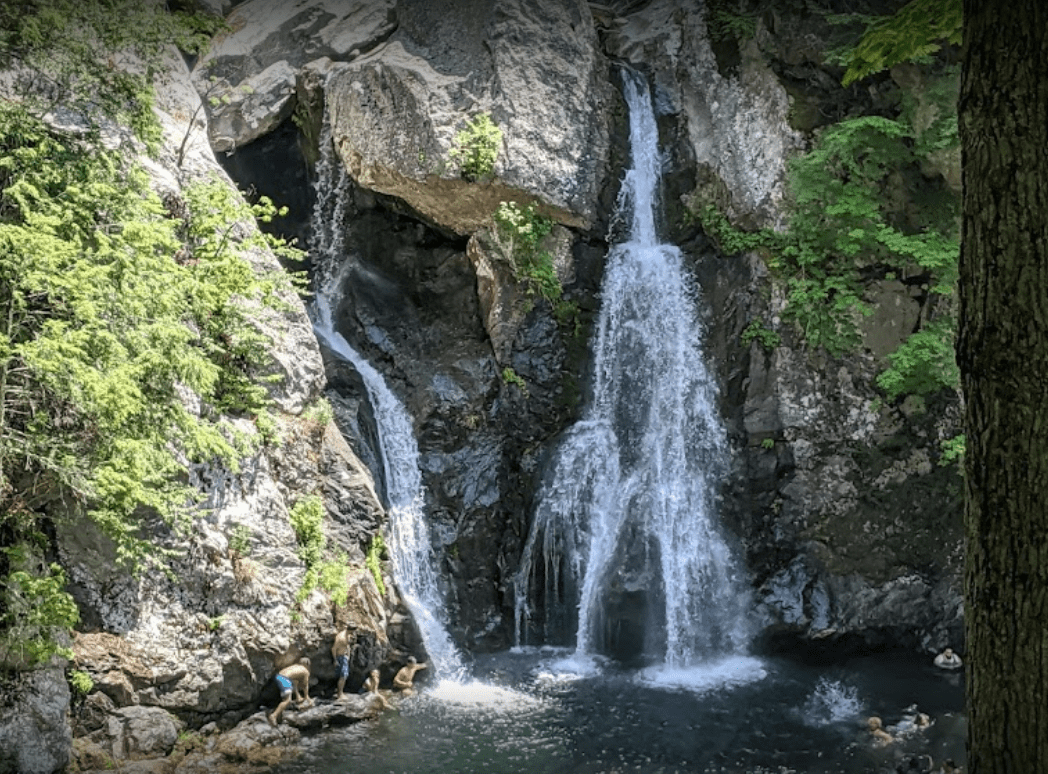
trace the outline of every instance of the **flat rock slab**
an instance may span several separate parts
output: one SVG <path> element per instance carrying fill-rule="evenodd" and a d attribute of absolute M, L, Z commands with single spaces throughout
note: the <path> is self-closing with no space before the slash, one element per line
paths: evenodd
<path fill-rule="evenodd" d="M 280 722 L 305 733 L 314 732 L 327 727 L 346 725 L 375 717 L 381 710 L 381 704 L 372 695 L 347 695 L 342 701 L 323 702 L 319 701 L 310 708 L 300 711 L 285 711 Z"/>

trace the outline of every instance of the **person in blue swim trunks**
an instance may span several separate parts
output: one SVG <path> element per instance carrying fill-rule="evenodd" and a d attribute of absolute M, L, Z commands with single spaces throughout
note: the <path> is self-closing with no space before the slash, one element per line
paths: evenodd
<path fill-rule="evenodd" d="M 309 696 L 310 666 L 310 660 L 304 657 L 296 663 L 286 667 L 278 672 L 274 679 L 280 689 L 280 702 L 271 715 L 266 717 L 272 726 L 276 726 L 279 722 L 280 716 L 291 701 L 293 696 L 299 707 L 312 705 L 312 701 Z"/>
<path fill-rule="evenodd" d="M 352 630 L 356 628 L 354 624 L 347 621 L 341 630 L 336 635 L 331 650 L 332 657 L 336 663 L 338 673 L 336 701 L 340 701 L 345 697 L 344 690 L 345 683 L 349 676 Z"/>

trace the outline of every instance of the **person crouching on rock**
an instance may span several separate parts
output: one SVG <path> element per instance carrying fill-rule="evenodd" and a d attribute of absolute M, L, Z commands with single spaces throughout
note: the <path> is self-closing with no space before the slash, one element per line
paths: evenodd
<path fill-rule="evenodd" d="M 309 688 L 310 674 L 309 670 L 310 662 L 308 658 L 303 657 L 297 663 L 286 667 L 278 672 L 274 679 L 278 684 L 280 691 L 280 702 L 272 714 L 266 718 L 273 727 L 277 725 L 283 712 L 292 699 L 292 694 L 300 709 L 304 703 L 308 706 L 312 704 L 309 694 Z"/>
<path fill-rule="evenodd" d="M 394 688 L 402 692 L 406 696 L 414 695 L 413 683 L 414 677 L 417 671 L 427 668 L 428 664 L 424 663 L 419 663 L 413 656 L 408 659 L 407 664 L 402 667 L 395 675 L 393 681 Z"/>

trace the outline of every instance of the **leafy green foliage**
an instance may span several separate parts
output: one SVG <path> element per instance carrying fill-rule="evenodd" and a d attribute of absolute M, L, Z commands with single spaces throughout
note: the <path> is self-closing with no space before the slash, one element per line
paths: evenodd
<path fill-rule="evenodd" d="M 196 508 L 198 493 L 184 481 L 185 462 L 220 461 L 233 469 L 250 443 L 223 418 L 222 411 L 258 415 L 268 401 L 258 374 L 267 367 L 266 340 L 254 321 L 262 307 L 280 308 L 290 287 L 285 272 L 251 267 L 243 252 L 264 244 L 249 226 L 254 218 L 275 215 L 271 204 L 250 208 L 216 179 L 189 187 L 185 201 L 163 203 L 149 188 L 147 176 L 124 154 L 52 131 L 23 105 L 0 105 L 0 541 L 9 546 L 25 545 L 45 518 L 88 516 L 113 542 L 118 561 L 135 568 L 159 551 L 141 530 L 143 521 L 156 518 L 176 528 Z M 11 558 L 0 555 L 0 575 L 11 589 L 43 598 L 36 608 L 65 621 L 49 596 L 61 596 L 55 574 L 39 567 L 13 580 Z M 13 633 L 26 629 L 12 609 L 9 599 L 2 628 Z"/>
<path fill-rule="evenodd" d="M 61 566 L 43 561 L 38 547 L 42 540 L 42 534 L 31 535 L 36 546 L 25 543 L 0 549 L 8 569 L 4 584 L 0 589 L 0 666 L 7 668 L 29 668 L 46 661 L 54 654 L 69 658 L 73 653 L 62 643 L 61 633 L 70 628 L 79 620 L 79 612 L 73 599 L 64 589 L 67 579 Z"/>
<path fill-rule="evenodd" d="M 129 0 L 25 0 L 0 4 L 0 68 L 14 68 L 16 76 L 0 85 L 0 96 L 18 102 L 37 118 L 59 105 L 97 127 L 103 119 L 112 119 L 132 128 L 139 137 L 155 150 L 160 134 L 153 107 L 152 80 L 165 55 L 165 48 L 173 42 L 188 53 L 199 53 L 223 22 L 207 15 L 167 11 L 164 4 Z"/>
<path fill-rule="evenodd" d="M 384 582 L 382 577 L 381 560 L 386 548 L 383 537 L 380 533 L 375 533 L 373 536 L 365 558 L 365 565 L 372 575 L 375 581 L 380 594 L 384 596 L 386 592 Z"/>
<path fill-rule="evenodd" d="M 94 686 L 94 682 L 88 673 L 82 670 L 71 670 L 68 677 L 71 690 L 76 698 L 83 698 L 93 690 Z"/>
<path fill-rule="evenodd" d="M 781 338 L 778 333 L 765 327 L 762 321 L 755 319 L 744 330 L 741 335 L 742 342 L 747 345 L 756 340 L 766 350 L 773 350 L 781 344 Z"/>
<path fill-rule="evenodd" d="M 334 418 L 334 410 L 329 400 L 324 397 L 320 397 L 314 402 L 307 406 L 302 415 L 305 419 L 321 429 L 327 426 Z"/>
<path fill-rule="evenodd" d="M 870 311 L 863 298 L 866 275 L 907 273 L 927 277 L 931 292 L 950 294 L 956 281 L 959 249 L 956 231 L 957 200 L 948 196 L 927 196 L 900 204 L 887 192 L 898 188 L 897 177 L 916 167 L 919 160 L 914 149 L 912 128 L 902 121 L 866 115 L 826 127 L 809 152 L 789 162 L 790 218 L 786 232 L 764 230 L 748 234 L 733 228 L 722 214 L 708 207 L 699 213 L 699 221 L 724 252 L 757 250 L 767 255 L 770 267 L 784 280 L 787 298 L 786 317 L 794 322 L 811 347 L 822 346 L 836 356 L 859 345 L 858 319 Z M 937 328 L 933 330 L 941 336 L 945 329 Z"/>
<path fill-rule="evenodd" d="M 465 127 L 456 134 L 454 145 L 449 154 L 452 160 L 459 163 L 462 176 L 468 180 L 474 181 L 492 175 L 502 141 L 503 135 L 502 130 L 492 121 L 489 113 L 480 113 L 470 120 Z"/>
<path fill-rule="evenodd" d="M 964 457 L 966 452 L 966 436 L 962 434 L 941 442 L 941 454 L 939 463 L 942 467 L 956 462 L 963 472 Z"/>
<path fill-rule="evenodd" d="M 891 401 L 904 394 L 927 395 L 942 389 L 956 386 L 959 382 L 959 372 L 956 362 L 953 336 L 955 327 L 954 321 L 949 318 L 941 318 L 909 336 L 895 352 L 889 355 L 891 366 L 877 377 L 877 382 Z"/>
<path fill-rule="evenodd" d="M 719 250 L 726 255 L 733 255 L 752 250 L 767 250 L 779 245 L 779 237 L 769 229 L 752 232 L 734 228 L 726 216 L 714 204 L 705 204 L 692 214 L 707 235 L 715 241 Z"/>
<path fill-rule="evenodd" d="M 941 72 L 925 73 L 919 96 L 909 91 L 904 91 L 900 119 L 914 128 L 914 154 L 919 158 L 928 157 L 937 152 L 959 148 L 959 130 L 957 118 L 957 100 L 959 89 L 960 68 L 956 65 L 942 67 Z"/>
<path fill-rule="evenodd" d="M 326 540 L 322 527 L 323 514 L 324 510 L 321 498 L 316 495 L 310 495 L 297 501 L 291 509 L 289 516 L 299 547 L 298 556 L 304 562 L 308 571 L 320 563 Z"/>
<path fill-rule="evenodd" d="M 279 256 L 297 261 L 303 254 L 282 240 L 257 229 L 247 229 L 244 224 L 257 220 L 265 223 L 287 212 L 287 208 L 278 208 L 265 196 L 251 206 L 217 178 L 186 187 L 185 200 L 189 215 L 183 225 L 185 244 L 184 261 L 193 268 L 198 287 L 195 294 L 197 322 L 202 326 L 209 356 L 221 367 L 213 393 L 216 409 L 221 412 L 260 414 L 268 402 L 264 382 L 278 378 L 259 376 L 270 360 L 268 355 L 270 340 L 254 321 L 259 308 L 286 309 L 285 295 L 292 290 L 288 275 L 279 271 L 261 273 L 243 256 L 251 251 L 268 248 Z"/>
<path fill-rule="evenodd" d="M 510 367 L 505 367 L 502 372 L 502 378 L 504 383 L 516 386 L 526 396 L 529 394 L 527 385 L 524 379 L 519 375 Z"/>
<path fill-rule="evenodd" d="M 708 33 L 711 40 L 717 42 L 728 40 L 745 41 L 755 36 L 758 16 L 753 14 L 738 13 L 728 9 L 723 1 L 715 0 L 708 5 L 709 10 L 707 21 Z"/>
<path fill-rule="evenodd" d="M 315 588 L 319 587 L 325 590 L 336 604 L 345 605 L 348 598 L 347 558 L 344 552 L 340 552 L 333 558 L 324 558 L 327 541 L 322 526 L 324 510 L 321 498 L 316 495 L 311 495 L 297 501 L 290 511 L 290 521 L 298 543 L 298 555 L 307 567 L 302 584 L 296 593 L 296 603 L 301 604 Z"/>
<path fill-rule="evenodd" d="M 943 43 L 957 45 L 961 44 L 962 22 L 962 0 L 912 0 L 893 16 L 880 17 L 871 23 L 861 41 L 846 57 L 847 70 L 842 82 L 846 86 L 857 80 L 900 63 L 927 57 L 940 49 Z"/>
<path fill-rule="evenodd" d="M 555 270 L 551 254 L 540 247 L 540 241 L 551 232 L 554 224 L 552 220 L 539 214 L 534 204 L 530 204 L 523 208 L 513 202 L 501 202 L 494 214 L 497 236 L 512 259 L 514 274 L 518 281 L 526 282 L 529 294 L 538 295 L 555 305 L 561 300 L 563 289 Z"/>
<path fill-rule="evenodd" d="M 250 551 L 251 537 L 251 530 L 247 525 L 241 524 L 237 524 L 232 530 L 229 537 L 228 544 L 229 551 L 236 557 L 246 557 Z"/>
<path fill-rule="evenodd" d="M 344 552 L 339 552 L 335 558 L 321 562 L 317 569 L 317 581 L 319 585 L 329 596 L 334 604 L 343 606 L 347 604 L 349 590 L 347 577 L 348 557 Z"/>

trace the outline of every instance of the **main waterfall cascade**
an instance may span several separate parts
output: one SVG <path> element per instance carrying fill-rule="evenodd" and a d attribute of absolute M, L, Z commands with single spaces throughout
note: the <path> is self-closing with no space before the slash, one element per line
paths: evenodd
<path fill-rule="evenodd" d="M 716 526 L 716 491 L 726 469 L 729 449 L 715 405 L 716 388 L 704 362 L 694 290 L 685 272 L 680 249 L 657 240 L 655 215 L 661 164 L 649 86 L 641 75 L 623 68 L 624 94 L 629 108 L 632 167 L 625 175 L 618 204 L 620 216 L 630 225 L 627 240 L 609 250 L 594 348 L 594 382 L 583 418 L 565 433 L 545 476 L 515 584 L 518 645 L 562 642 L 574 624 L 576 657 L 608 654 L 662 664 L 666 670 L 678 670 L 741 653 L 749 640 L 749 598 L 730 548 Z"/>
<path fill-rule="evenodd" d="M 467 671 L 460 654 L 439 617 L 445 611 L 430 534 L 423 509 L 424 491 L 419 465 L 419 453 L 411 419 L 405 408 L 387 386 L 380 373 L 352 348 L 336 328 L 333 315 L 341 295 L 347 257 L 344 242 L 347 206 L 348 176 L 334 153 L 326 117 L 320 143 L 321 157 L 317 165 L 316 199 L 311 221 L 315 298 L 311 311 L 315 334 L 328 349 L 353 367 L 364 382 L 376 421 L 389 515 L 386 540 L 398 589 L 419 627 L 433 673 L 445 680 L 461 680 Z"/>

